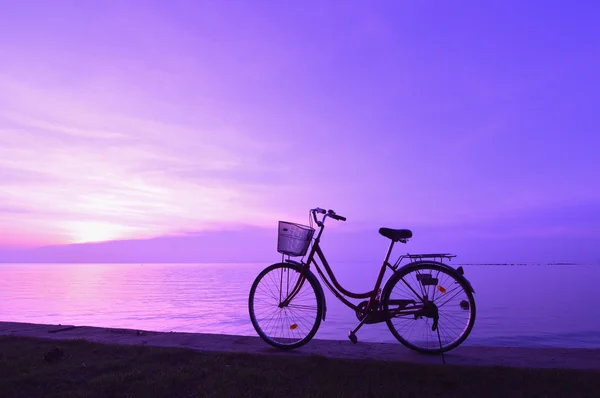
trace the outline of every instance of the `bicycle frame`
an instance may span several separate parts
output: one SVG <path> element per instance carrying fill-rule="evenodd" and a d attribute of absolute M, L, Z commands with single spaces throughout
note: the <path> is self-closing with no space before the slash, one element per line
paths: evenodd
<path fill-rule="evenodd" d="M 355 311 L 358 311 L 358 306 L 348 300 L 344 296 L 356 299 L 368 299 L 367 305 L 364 311 L 369 312 L 378 304 L 381 287 L 387 266 L 394 271 L 394 267 L 389 263 L 389 259 L 394 246 L 395 242 L 391 241 L 384 260 L 379 271 L 375 285 L 373 290 L 363 293 L 358 293 L 352 292 L 344 288 L 336 279 L 333 271 L 327 261 L 323 252 L 320 247 L 320 242 L 321 236 L 324 230 L 324 222 L 318 222 L 319 230 L 308 256 L 306 263 L 302 263 L 306 270 L 310 270 L 310 265 L 313 264 L 325 284 L 336 297 L 347 306 Z M 306 278 L 301 276 L 289 296 L 281 303 L 286 306 L 299 292 Z M 319 258 L 329 278 L 325 277 L 323 271 L 316 260 L 315 255 Z"/>

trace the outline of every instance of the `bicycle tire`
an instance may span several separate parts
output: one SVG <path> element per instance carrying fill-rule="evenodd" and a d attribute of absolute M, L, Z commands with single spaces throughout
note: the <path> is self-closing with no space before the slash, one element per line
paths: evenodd
<path fill-rule="evenodd" d="M 265 268 L 256 278 L 250 290 L 248 305 L 249 313 L 252 324 L 255 330 L 262 339 L 268 344 L 276 348 L 288 350 L 299 348 L 309 342 L 314 336 L 318 330 L 323 316 L 324 306 L 324 299 L 322 296 L 322 290 L 316 277 L 307 269 L 302 266 L 290 263 L 278 263 Z M 302 328 L 309 331 L 305 336 L 291 343 L 287 344 L 269 335 L 264 329 L 265 325 L 261 326 L 255 312 L 255 299 L 258 288 L 262 280 L 275 270 L 284 269 L 294 271 L 300 278 L 301 274 L 305 279 L 302 286 L 302 289 L 307 282 L 312 290 L 312 297 L 314 297 L 316 306 L 314 323 L 310 325 L 310 329 Z M 294 325 L 299 328 L 295 321 L 290 328 Z M 285 329 L 282 327 L 281 332 L 283 333 Z M 279 309 L 285 311 L 283 308 L 276 307 Z"/>
<path fill-rule="evenodd" d="M 473 328 L 476 317 L 476 306 L 471 287 L 468 282 L 453 269 L 446 265 L 432 262 L 425 262 L 416 264 L 409 264 L 396 272 L 390 279 L 386 285 L 384 296 L 382 304 L 385 311 L 389 311 L 389 302 L 391 294 L 398 282 L 402 281 L 404 277 L 413 272 L 428 270 L 445 274 L 461 287 L 467 300 L 469 315 L 468 321 L 459 336 L 448 344 L 441 347 L 433 348 L 427 348 L 412 343 L 402 336 L 393 323 L 393 318 L 385 320 L 390 331 L 398 341 L 408 348 L 421 353 L 432 354 L 438 354 L 452 350 L 462 344 L 470 334 Z"/>

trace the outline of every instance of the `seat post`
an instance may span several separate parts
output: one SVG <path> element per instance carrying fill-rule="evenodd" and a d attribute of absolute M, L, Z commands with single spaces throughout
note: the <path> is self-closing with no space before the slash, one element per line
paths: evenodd
<path fill-rule="evenodd" d="M 391 255 L 395 242 L 394 240 L 391 240 L 386 256 L 384 260 L 384 267 L 386 263 L 387 264 Z"/>
<path fill-rule="evenodd" d="M 379 290 L 381 290 L 380 286 L 386 271 L 386 266 L 388 263 L 389 258 L 393 249 L 395 242 L 394 240 L 391 240 L 389 247 L 384 260 L 380 269 L 375 286 L 376 290 L 379 286 Z M 379 292 L 376 293 L 379 294 Z"/>

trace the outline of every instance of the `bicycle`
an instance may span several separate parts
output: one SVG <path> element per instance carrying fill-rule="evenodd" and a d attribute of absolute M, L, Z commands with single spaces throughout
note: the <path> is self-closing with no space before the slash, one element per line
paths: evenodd
<path fill-rule="evenodd" d="M 411 230 L 401 229 L 379 228 L 379 234 L 391 240 L 372 291 L 357 293 L 345 289 L 337 280 L 320 246 L 321 239 L 327 218 L 346 222 L 346 217 L 337 215 L 334 210 L 310 209 L 308 226 L 279 220 L 277 249 L 282 255 L 282 261 L 268 266 L 256 278 L 251 288 L 249 298 L 249 314 L 255 330 L 266 343 L 279 349 L 293 349 L 303 346 L 313 338 L 326 316 L 326 303 L 323 288 L 310 268 L 313 263 L 318 275 L 334 296 L 355 312 L 359 324 L 347 334 L 351 342 L 356 344 L 358 340 L 356 334 L 363 325 L 385 322 L 393 336 L 406 347 L 422 353 L 442 354 L 455 348 L 465 341 L 473 328 L 476 312 L 473 287 L 465 277 L 463 267 L 454 268 L 443 262 L 457 256 L 449 253 L 401 255 L 392 265 L 389 261 L 394 245 L 399 242 L 406 243 L 413 235 Z M 304 257 L 312 240 L 314 240 L 306 262 L 293 260 L 289 257 Z M 394 272 L 381 289 L 382 283 L 388 268 Z M 458 328 L 455 334 L 448 333 L 445 326 Z M 423 333 L 413 339 L 411 333 L 418 329 Z M 353 304 L 346 296 L 352 299 L 364 299 L 359 304 Z M 313 220 L 319 228 L 316 238 Z M 329 279 L 325 275 L 316 258 L 320 261 Z M 454 320 L 450 315 L 457 315 L 460 320 Z M 320 221 L 317 214 L 324 214 Z M 400 266 L 405 259 L 410 261 Z M 276 291 L 267 290 L 272 286 Z"/>

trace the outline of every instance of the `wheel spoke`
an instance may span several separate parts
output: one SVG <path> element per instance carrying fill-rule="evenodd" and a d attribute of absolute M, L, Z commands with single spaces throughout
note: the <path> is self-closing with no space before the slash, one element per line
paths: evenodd
<path fill-rule="evenodd" d="M 320 324 L 323 306 L 316 292 L 316 284 L 318 283 L 314 277 L 305 278 L 301 273 L 299 266 L 288 264 L 278 264 L 267 268 L 257 277 L 250 292 L 249 309 L 252 323 L 260 337 L 268 343 L 279 348 L 296 348 L 311 340 Z M 287 302 L 291 293 L 292 299 Z M 303 283 L 298 286 L 299 280 Z"/>
<path fill-rule="evenodd" d="M 438 264 L 430 263 L 400 270 L 394 285 L 387 294 L 384 305 L 387 311 L 394 311 L 394 305 L 388 305 L 388 301 L 415 299 L 419 291 L 423 295 L 418 301 L 414 308 L 406 308 L 387 321 L 389 329 L 400 342 L 410 348 L 419 351 L 436 353 L 448 351 L 461 344 L 467 337 L 471 331 L 475 318 L 475 305 L 472 293 L 462 281 L 455 277 L 452 271 Z M 432 330 L 436 311 L 438 318 L 436 330 Z M 463 302 L 469 304 L 464 307 Z M 417 311 L 420 306 L 423 310 Z"/>

